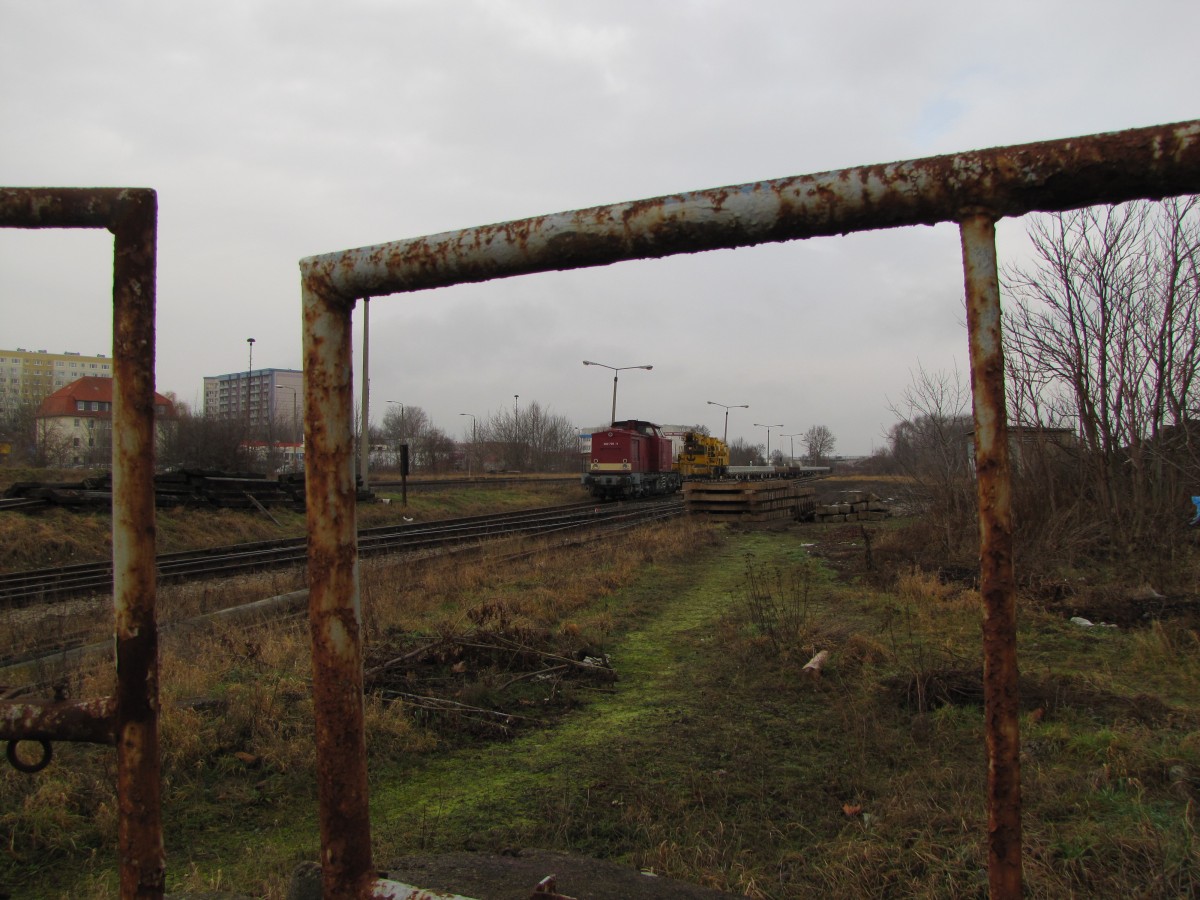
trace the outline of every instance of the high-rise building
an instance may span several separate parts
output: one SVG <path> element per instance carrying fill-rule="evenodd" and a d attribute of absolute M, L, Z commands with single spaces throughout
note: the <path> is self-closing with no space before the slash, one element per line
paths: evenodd
<path fill-rule="evenodd" d="M 303 432 L 303 373 L 299 370 L 270 368 L 204 377 L 204 410 L 206 415 L 220 419 L 244 419 L 250 426 L 276 429 L 275 439 L 299 439 Z"/>
<path fill-rule="evenodd" d="M 0 418 L 5 418 L 23 406 L 35 407 L 51 394 L 71 383 L 85 377 L 112 378 L 112 359 L 102 354 L 87 356 L 74 352 L 52 353 L 45 350 L 31 351 L 19 348 L 15 350 L 0 349 Z"/>

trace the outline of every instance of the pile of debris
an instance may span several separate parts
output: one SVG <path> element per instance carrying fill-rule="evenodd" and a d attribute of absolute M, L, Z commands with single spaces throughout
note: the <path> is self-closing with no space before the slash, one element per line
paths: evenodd
<path fill-rule="evenodd" d="M 283 473 L 274 479 L 260 473 L 231 473 L 199 469 L 180 469 L 175 471 L 157 474 L 154 478 L 155 502 L 158 507 L 190 506 L 195 507 L 247 508 L 286 507 L 303 510 L 305 503 L 305 483 L 303 473 Z M 112 504 L 112 474 L 105 473 L 73 483 L 16 482 L 4 494 L 4 499 L 9 502 L 0 508 L 27 509 L 34 505 L 110 509 Z"/>
<path fill-rule="evenodd" d="M 811 520 L 821 523 L 837 523 L 857 521 L 872 521 L 888 518 L 891 514 L 891 508 L 888 502 L 883 500 L 871 492 L 859 491 L 843 491 L 844 498 L 832 503 L 814 505 Z"/>

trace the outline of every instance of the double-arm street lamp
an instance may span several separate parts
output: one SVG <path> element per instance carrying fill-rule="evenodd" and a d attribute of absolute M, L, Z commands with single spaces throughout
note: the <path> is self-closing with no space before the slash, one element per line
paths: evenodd
<path fill-rule="evenodd" d="M 748 404 L 728 405 L 723 404 L 712 401 L 706 401 L 710 405 L 716 405 L 725 409 L 725 422 L 723 438 L 723 442 L 727 444 L 728 421 L 729 409 L 734 408 L 749 408 Z"/>
<path fill-rule="evenodd" d="M 477 422 L 475 414 L 461 413 L 458 415 L 472 418 L 472 441 L 471 454 L 468 454 L 468 477 L 472 477 L 472 463 L 471 456 L 475 453 L 477 446 L 476 428 Z"/>
<path fill-rule="evenodd" d="M 620 371 L 637 369 L 652 370 L 653 365 L 644 365 L 620 367 L 614 367 L 602 363 L 585 360 L 582 362 L 586 366 L 596 366 L 605 368 L 614 371 L 613 386 L 613 394 L 611 418 L 612 423 L 616 423 L 616 404 L 618 377 Z"/>
<path fill-rule="evenodd" d="M 767 445 L 766 461 L 767 465 L 770 465 L 770 428 L 776 428 L 780 429 L 785 426 L 782 424 L 777 424 L 767 425 L 758 423 L 754 423 L 754 427 L 764 427 L 767 431 Z"/>

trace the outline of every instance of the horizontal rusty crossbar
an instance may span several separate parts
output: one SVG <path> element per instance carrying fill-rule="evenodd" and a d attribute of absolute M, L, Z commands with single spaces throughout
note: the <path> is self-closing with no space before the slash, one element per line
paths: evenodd
<path fill-rule="evenodd" d="M 155 191 L 145 188 L 36 188 L 0 188 L 0 227 L 32 229 L 55 228 L 98 228 L 114 230 L 122 207 L 131 203 L 156 204 Z"/>
<path fill-rule="evenodd" d="M 112 745 L 116 743 L 116 701 L 114 697 L 84 700 L 39 701 L 33 700 L 0 704 L 0 741 L 41 740 L 84 742 Z"/>
<path fill-rule="evenodd" d="M 348 300 L 554 270 L 605 265 L 621 261 L 903 226 L 958 222 L 972 209 L 986 209 L 993 218 L 1200 192 L 1200 120 L 1190 122 L 859 167 L 659 197 L 472 228 L 310 257 L 301 261 L 302 273 L 320 293 Z"/>

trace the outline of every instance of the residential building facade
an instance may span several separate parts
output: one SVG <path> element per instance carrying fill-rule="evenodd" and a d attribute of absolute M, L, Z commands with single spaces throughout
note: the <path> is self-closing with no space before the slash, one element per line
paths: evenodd
<path fill-rule="evenodd" d="M 0 420 L 9 418 L 24 406 L 35 407 L 56 391 L 84 377 L 112 378 L 112 359 L 103 354 L 88 356 L 73 352 L 51 353 L 44 350 L 33 351 L 18 348 L 14 350 L 0 349 Z"/>
<path fill-rule="evenodd" d="M 43 446 L 45 458 L 62 465 L 107 465 L 111 458 L 113 384 L 112 377 L 87 376 L 69 384 L 52 393 L 41 402 L 35 414 L 36 439 Z M 156 425 L 159 433 L 175 415 L 174 406 L 168 398 L 156 392 L 154 398 Z"/>
<path fill-rule="evenodd" d="M 303 374 L 300 370 L 268 368 L 214 376 L 204 377 L 204 415 L 224 420 L 244 420 L 260 434 L 270 434 L 276 439 L 297 443 L 303 440 Z"/>

